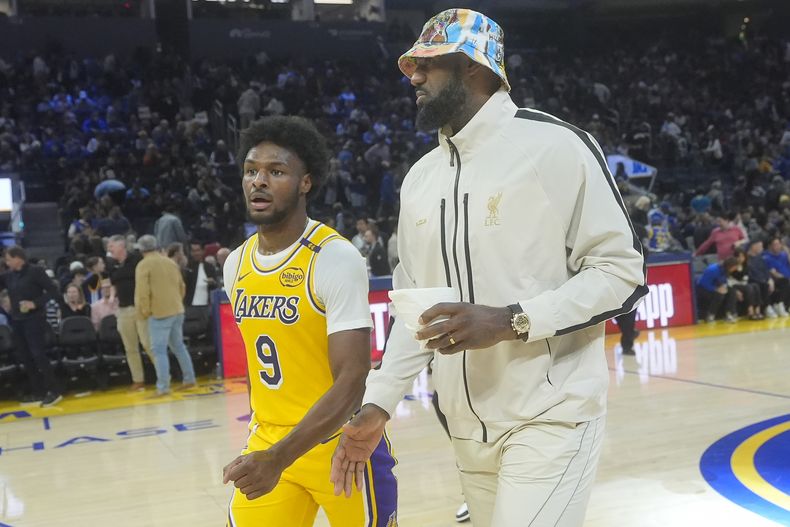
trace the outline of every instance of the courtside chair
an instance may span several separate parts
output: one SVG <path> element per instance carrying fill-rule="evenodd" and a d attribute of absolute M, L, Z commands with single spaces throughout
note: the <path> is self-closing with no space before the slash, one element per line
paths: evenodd
<path fill-rule="evenodd" d="M 207 306 L 188 306 L 185 310 L 185 317 L 184 321 L 183 332 L 185 343 L 193 360 L 193 363 L 198 374 L 205 374 L 214 371 L 216 364 L 216 351 L 211 332 L 209 312 Z"/>
<path fill-rule="evenodd" d="M 66 375 L 67 381 L 76 382 L 86 380 L 92 382 L 97 388 L 101 388 L 98 375 L 101 361 L 98 351 L 97 335 L 92 322 L 90 318 L 81 316 L 67 318 L 61 321 L 58 341 L 62 356 L 62 365 Z"/>
<path fill-rule="evenodd" d="M 126 355 L 121 336 L 117 329 L 117 319 L 115 315 L 110 315 L 103 318 L 100 322 L 98 338 L 99 340 L 99 353 L 101 357 L 102 367 L 102 371 L 101 380 L 103 384 L 109 384 L 111 380 L 117 378 L 124 379 L 124 382 L 131 382 L 129 369 L 127 363 Z"/>
<path fill-rule="evenodd" d="M 10 327 L 3 324 L 0 328 L 0 394 L 6 394 L 10 395 L 17 391 L 20 374 L 23 368 L 18 363 L 15 354 L 15 337 Z M 0 395 L 0 400 L 5 398 Z"/>

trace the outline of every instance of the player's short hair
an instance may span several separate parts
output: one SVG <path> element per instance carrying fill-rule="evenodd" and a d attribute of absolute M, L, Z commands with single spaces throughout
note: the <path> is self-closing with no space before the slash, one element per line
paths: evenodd
<path fill-rule="evenodd" d="M 316 194 L 325 180 L 329 157 L 329 153 L 325 139 L 312 122 L 304 118 L 296 116 L 275 116 L 264 118 L 254 122 L 240 134 L 240 142 L 237 158 L 240 167 L 243 171 L 244 162 L 250 150 L 261 143 L 268 142 L 289 150 L 298 156 L 311 176 L 312 188 L 307 195 L 308 199 Z"/>

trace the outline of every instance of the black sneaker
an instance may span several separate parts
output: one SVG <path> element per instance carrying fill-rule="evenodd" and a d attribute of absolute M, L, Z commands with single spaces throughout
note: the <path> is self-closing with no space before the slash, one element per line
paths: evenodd
<path fill-rule="evenodd" d="M 58 403 L 63 399 L 62 395 L 51 392 L 49 392 L 45 397 L 41 403 L 41 407 L 44 408 L 56 405 Z"/>
<path fill-rule="evenodd" d="M 633 348 L 632 347 L 630 348 L 624 348 L 622 351 L 622 355 L 624 355 L 635 356 L 635 352 Z"/>
<path fill-rule="evenodd" d="M 23 396 L 20 400 L 20 404 L 25 405 L 40 405 L 44 398 L 42 395 L 36 395 L 28 394 Z"/>

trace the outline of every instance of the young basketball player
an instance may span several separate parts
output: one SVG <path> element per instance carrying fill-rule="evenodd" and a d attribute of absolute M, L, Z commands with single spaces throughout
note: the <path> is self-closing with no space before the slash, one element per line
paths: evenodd
<path fill-rule="evenodd" d="M 367 466 L 364 492 L 356 491 L 350 499 L 335 496 L 330 481 L 331 458 L 341 426 L 358 410 L 370 364 L 370 318 L 366 263 L 354 246 L 332 229 L 307 217 L 306 200 L 319 188 L 329 156 L 323 138 L 309 121 L 295 117 L 274 117 L 258 121 L 242 132 L 239 158 L 243 164 L 242 185 L 249 220 L 258 226 L 257 232 L 229 256 L 224 267 L 225 284 L 246 349 L 252 414 L 248 442 L 241 455 L 224 467 L 224 483 L 233 481 L 235 488 L 230 504 L 227 525 L 237 527 L 312 526 L 319 506 L 324 509 L 332 527 L 396 526 L 396 482 L 391 470 L 395 463 L 385 436 Z"/>

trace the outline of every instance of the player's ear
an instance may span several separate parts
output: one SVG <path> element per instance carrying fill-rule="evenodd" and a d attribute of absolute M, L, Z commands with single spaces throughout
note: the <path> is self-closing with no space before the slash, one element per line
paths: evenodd
<path fill-rule="evenodd" d="M 299 189 L 301 195 L 307 195 L 312 188 L 313 184 L 312 183 L 312 176 L 308 173 L 301 178 Z"/>

